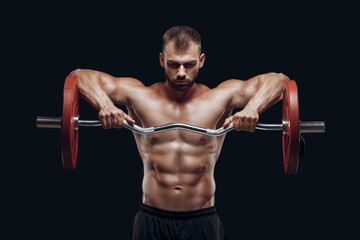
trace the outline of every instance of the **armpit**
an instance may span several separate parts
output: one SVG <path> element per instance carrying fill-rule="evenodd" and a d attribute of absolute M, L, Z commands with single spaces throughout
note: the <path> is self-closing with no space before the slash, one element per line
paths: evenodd
<path fill-rule="evenodd" d="M 233 111 L 233 109 L 227 109 L 222 116 L 218 122 L 217 121 L 216 129 L 223 127 L 223 125 L 225 121 L 226 118 L 230 117 Z"/>
<path fill-rule="evenodd" d="M 135 120 L 135 124 L 141 127 L 143 127 L 142 124 L 141 120 L 140 119 L 136 114 L 133 108 L 132 107 L 127 105 L 126 107 L 128 112 L 127 114 L 133 119 Z"/>

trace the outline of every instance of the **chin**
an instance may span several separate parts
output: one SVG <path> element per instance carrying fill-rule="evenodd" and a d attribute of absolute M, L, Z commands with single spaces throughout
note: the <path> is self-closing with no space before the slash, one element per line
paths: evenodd
<path fill-rule="evenodd" d="M 177 90 L 180 91 L 186 91 L 192 87 L 194 83 L 192 82 L 193 83 L 181 84 L 176 84 L 175 82 L 171 82 L 172 87 Z"/>
<path fill-rule="evenodd" d="M 179 85 L 181 86 L 177 85 L 178 86 L 174 87 L 176 90 L 181 91 L 188 91 L 186 90 L 190 89 L 191 86 L 187 85 Z"/>

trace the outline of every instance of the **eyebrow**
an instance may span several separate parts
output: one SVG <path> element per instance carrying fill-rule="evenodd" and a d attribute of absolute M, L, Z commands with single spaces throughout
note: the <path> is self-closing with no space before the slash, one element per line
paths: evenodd
<path fill-rule="evenodd" d="M 189 60 L 191 61 L 187 61 L 182 64 L 193 64 L 197 62 L 197 60 Z M 180 63 L 180 62 L 173 60 L 169 59 L 168 61 L 167 59 L 167 62 L 172 63 Z"/>

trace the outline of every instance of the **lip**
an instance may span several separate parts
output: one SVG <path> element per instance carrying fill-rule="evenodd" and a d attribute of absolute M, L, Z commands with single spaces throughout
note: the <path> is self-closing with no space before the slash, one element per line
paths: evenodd
<path fill-rule="evenodd" d="M 176 80 L 175 83 L 180 84 L 186 84 L 189 82 L 186 80 Z"/>

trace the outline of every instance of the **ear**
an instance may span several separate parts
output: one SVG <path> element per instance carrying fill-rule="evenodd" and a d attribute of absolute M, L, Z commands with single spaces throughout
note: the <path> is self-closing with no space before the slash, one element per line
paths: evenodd
<path fill-rule="evenodd" d="M 160 51 L 159 57 L 160 65 L 164 68 L 165 68 L 164 59 L 164 54 L 161 52 Z"/>
<path fill-rule="evenodd" d="M 205 55 L 203 52 L 200 56 L 200 66 L 198 67 L 202 68 L 205 62 Z"/>

